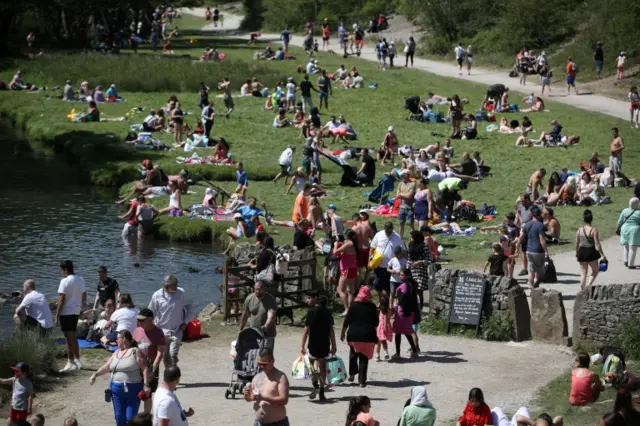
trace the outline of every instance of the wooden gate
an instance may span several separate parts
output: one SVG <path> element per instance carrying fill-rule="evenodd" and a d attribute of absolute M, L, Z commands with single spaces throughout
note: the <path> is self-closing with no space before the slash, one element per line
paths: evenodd
<path fill-rule="evenodd" d="M 291 253 L 287 273 L 282 275 L 276 274 L 273 282 L 267 286 L 270 293 L 275 297 L 279 307 L 290 307 L 295 308 L 306 306 L 306 299 L 305 294 L 312 289 L 320 290 L 316 276 L 317 255 L 313 250 L 300 250 Z M 249 266 L 239 266 L 235 267 L 224 265 L 224 276 L 222 289 L 224 317 L 226 323 L 232 318 L 239 318 L 242 314 L 242 305 L 245 299 L 254 289 L 254 274 Z M 232 307 L 237 308 L 231 313 Z"/>

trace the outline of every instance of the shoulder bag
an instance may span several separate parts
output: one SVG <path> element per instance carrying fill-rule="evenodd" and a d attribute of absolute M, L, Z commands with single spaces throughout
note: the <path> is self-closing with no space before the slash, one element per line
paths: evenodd
<path fill-rule="evenodd" d="M 625 218 L 616 229 L 616 235 L 620 236 L 621 232 L 621 229 L 624 224 L 629 218 L 635 214 L 635 211 L 634 211 Z"/>

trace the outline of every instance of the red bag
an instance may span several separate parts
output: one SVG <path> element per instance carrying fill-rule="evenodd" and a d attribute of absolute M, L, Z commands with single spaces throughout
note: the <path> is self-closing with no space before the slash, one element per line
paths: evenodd
<path fill-rule="evenodd" d="M 193 319 L 195 320 L 190 321 L 187 326 L 184 334 L 184 338 L 187 339 L 197 339 L 201 337 L 201 321 L 197 319 Z"/>

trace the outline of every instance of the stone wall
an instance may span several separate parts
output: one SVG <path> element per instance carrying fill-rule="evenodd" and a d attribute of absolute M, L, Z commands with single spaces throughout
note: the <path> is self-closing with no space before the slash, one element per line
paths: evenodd
<path fill-rule="evenodd" d="M 640 283 L 634 284 L 613 284 L 592 286 L 577 294 L 574 306 L 573 336 L 573 342 L 586 346 L 597 347 L 615 343 L 621 326 L 627 321 L 640 316 Z"/>
<path fill-rule="evenodd" d="M 486 282 L 485 299 L 483 308 L 486 315 L 498 315 L 509 314 L 514 323 L 515 337 L 516 342 L 531 339 L 530 323 L 531 317 L 526 295 L 515 279 L 485 275 Z M 435 282 L 430 285 L 430 313 L 443 318 L 448 318 L 454 284 L 459 276 L 467 272 L 466 270 L 444 269 L 436 273 Z"/>

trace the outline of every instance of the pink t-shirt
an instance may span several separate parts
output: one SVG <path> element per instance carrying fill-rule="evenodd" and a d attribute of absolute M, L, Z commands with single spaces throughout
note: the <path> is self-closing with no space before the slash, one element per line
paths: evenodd
<path fill-rule="evenodd" d="M 355 421 L 359 421 L 363 423 L 367 426 L 375 426 L 375 420 L 369 413 L 365 413 L 361 412 L 362 413 L 359 413 Z"/>

